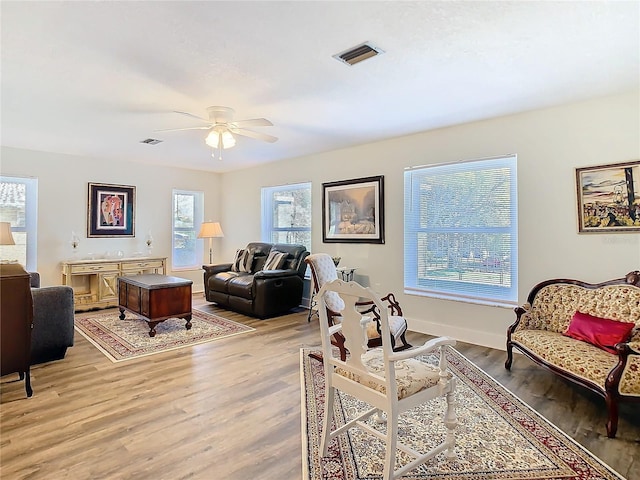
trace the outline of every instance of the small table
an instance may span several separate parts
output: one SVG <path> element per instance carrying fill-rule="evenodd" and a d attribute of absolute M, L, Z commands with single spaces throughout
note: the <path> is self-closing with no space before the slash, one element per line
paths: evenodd
<path fill-rule="evenodd" d="M 354 273 L 357 268 L 343 267 L 339 267 L 341 268 L 336 268 L 337 273 L 340 275 L 342 280 L 347 282 L 353 280 Z"/>
<path fill-rule="evenodd" d="M 120 319 L 125 320 L 125 309 L 137 314 L 144 318 L 150 328 L 149 336 L 154 337 L 156 333 L 155 329 L 158 324 L 170 318 L 181 318 L 186 320 L 186 330 L 191 329 L 192 309 L 192 280 L 158 274 L 145 274 L 141 275 L 118 277 L 118 304 L 120 312 Z"/>

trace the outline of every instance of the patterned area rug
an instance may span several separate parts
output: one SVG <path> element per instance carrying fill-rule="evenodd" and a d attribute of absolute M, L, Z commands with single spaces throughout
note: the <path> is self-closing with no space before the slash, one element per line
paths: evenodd
<path fill-rule="evenodd" d="M 619 480 L 623 478 L 563 433 L 452 348 L 448 359 L 453 372 L 459 380 L 456 390 L 458 425 L 456 432 L 456 459 L 448 462 L 443 453 L 425 464 L 409 472 L 403 479 L 473 479 L 548 480 L 552 479 L 579 480 Z M 319 458 L 319 448 L 322 425 L 324 394 L 324 374 L 322 364 L 308 356 L 310 349 L 301 349 L 303 476 L 306 480 L 380 480 L 384 458 L 384 443 L 358 428 L 353 428 L 330 443 L 328 457 Z M 441 421 L 445 408 L 444 399 L 417 407 L 401 416 L 399 430 L 402 441 L 411 445 L 420 452 L 427 452 L 433 445 L 432 439 L 439 440 L 445 430 Z M 340 391 L 336 398 L 334 422 L 341 426 L 369 406 Z M 407 463 L 409 457 L 399 451 L 398 467 Z M 424 356 L 423 361 L 437 364 L 437 356 Z M 369 423 L 384 432 L 384 424 L 380 426 L 372 419 Z M 435 416 L 434 426 L 429 424 Z"/>
<path fill-rule="evenodd" d="M 192 329 L 186 330 L 184 319 L 169 319 L 156 326 L 156 333 L 155 337 L 150 337 L 148 324 L 140 317 L 128 311 L 123 321 L 119 319 L 120 313 L 118 309 L 111 309 L 96 313 L 75 314 L 75 329 L 109 358 L 114 362 L 118 362 L 191 346 L 255 330 L 247 326 L 194 308 L 192 314 Z"/>

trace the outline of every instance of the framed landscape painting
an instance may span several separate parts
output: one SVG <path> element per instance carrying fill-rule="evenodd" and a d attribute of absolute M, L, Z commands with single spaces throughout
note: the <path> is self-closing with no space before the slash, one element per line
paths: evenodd
<path fill-rule="evenodd" d="M 332 182 L 323 184 L 323 242 L 328 243 L 384 243 L 384 189 L 383 176 L 370 177 Z"/>
<path fill-rule="evenodd" d="M 87 237 L 106 237 L 135 236 L 135 224 L 134 220 L 135 210 L 135 186 L 116 185 L 97 183 L 88 183 L 88 220 L 87 224 L 88 232 Z"/>
<path fill-rule="evenodd" d="M 640 160 L 631 162 L 582 168 L 576 168 L 579 233 L 636 232 L 640 232 Z"/>

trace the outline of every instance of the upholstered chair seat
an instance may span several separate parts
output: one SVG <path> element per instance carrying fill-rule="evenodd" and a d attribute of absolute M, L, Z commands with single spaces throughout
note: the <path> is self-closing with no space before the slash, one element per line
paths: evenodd
<path fill-rule="evenodd" d="M 399 400 L 410 396 L 422 390 L 430 388 L 436 385 L 440 380 L 440 370 L 434 365 L 428 364 L 412 358 L 395 362 L 395 377 L 397 389 L 397 397 Z M 336 373 L 380 392 L 386 395 L 386 385 L 384 381 L 373 379 L 378 376 L 384 379 L 386 374 L 383 351 L 382 349 L 376 348 L 368 351 L 362 355 L 362 362 L 367 371 L 375 375 L 374 377 L 364 378 L 348 370 L 341 368 L 336 368 Z"/>

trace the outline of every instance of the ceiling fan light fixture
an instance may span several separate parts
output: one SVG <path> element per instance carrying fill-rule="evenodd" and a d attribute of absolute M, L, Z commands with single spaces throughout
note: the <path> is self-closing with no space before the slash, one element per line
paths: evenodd
<path fill-rule="evenodd" d="M 224 149 L 231 148 L 235 146 L 236 144 L 236 140 L 232 133 L 228 131 L 226 131 L 221 134 L 222 144 Z"/>
<path fill-rule="evenodd" d="M 222 148 L 226 149 L 234 147 L 236 144 L 236 140 L 232 133 L 225 129 L 215 128 L 214 126 L 210 131 L 205 140 L 205 143 L 211 147 L 216 149 L 220 148 L 220 144 L 222 144 Z"/>

